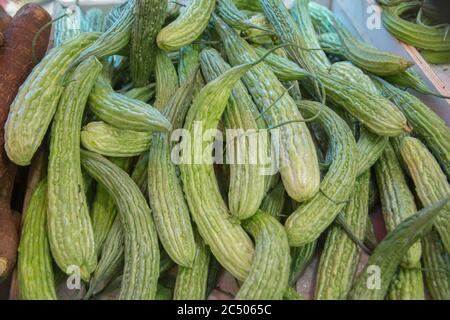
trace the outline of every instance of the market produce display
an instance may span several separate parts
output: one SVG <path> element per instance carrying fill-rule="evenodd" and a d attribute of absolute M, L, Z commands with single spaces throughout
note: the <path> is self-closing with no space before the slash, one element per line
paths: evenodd
<path fill-rule="evenodd" d="M 76 5 L 66 8 L 58 3 L 54 20 L 37 4 L 26 4 L 12 18 L 0 10 L 0 278 L 10 281 L 11 299 L 50 300 L 64 299 L 72 289 L 71 299 L 176 300 L 204 300 L 214 291 L 239 300 L 305 300 L 296 284 L 315 259 L 317 275 L 309 279 L 315 300 L 450 300 L 450 128 L 429 106 L 403 88 L 447 99 L 424 84 L 412 62 L 396 54 L 379 50 L 355 37 L 328 8 L 308 0 L 294 0 L 289 9 L 282 0 L 193 0 L 181 4 L 165 0 L 128 0 L 106 12 L 94 7 L 85 12 Z M 421 48 L 426 59 L 432 63 L 448 61 L 449 39 L 443 25 L 431 26 L 432 21 L 415 1 L 381 1 L 384 27 L 401 40 Z M 371 212 L 379 208 L 386 233 L 374 232 Z M 238 285 L 234 292 L 223 291 L 218 277 L 225 274 Z M 21 217 L 13 212 L 12 203 L 20 202 Z"/>

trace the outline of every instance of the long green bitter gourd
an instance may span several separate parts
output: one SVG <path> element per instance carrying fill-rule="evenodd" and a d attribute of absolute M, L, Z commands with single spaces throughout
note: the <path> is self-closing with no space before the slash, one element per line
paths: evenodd
<path fill-rule="evenodd" d="M 387 232 L 391 232 L 404 220 L 413 214 L 417 211 L 414 196 L 410 190 L 395 152 L 390 142 L 386 147 L 381 157 L 375 166 L 376 177 L 382 206 L 382 210 Z M 419 241 L 408 250 L 401 264 L 405 268 L 412 268 L 420 262 L 421 254 L 421 246 Z"/>
<path fill-rule="evenodd" d="M 254 252 L 254 247 L 249 237 L 239 224 L 231 222 L 229 218 L 229 211 L 222 197 L 212 164 L 211 139 L 202 139 L 203 141 L 192 140 L 192 135 L 198 134 L 198 124 L 202 123 L 202 130 L 216 129 L 227 102 L 237 81 L 259 61 L 252 62 L 237 66 L 227 71 L 217 78 L 206 85 L 196 96 L 186 118 L 184 127 L 190 135 L 183 143 L 184 148 L 180 168 L 184 191 L 193 219 L 197 226 L 200 234 L 222 266 L 237 278 L 244 281 L 251 268 L 251 263 Z M 199 155 L 199 148 L 204 151 Z"/>
<path fill-rule="evenodd" d="M 339 225 L 333 225 L 328 232 L 325 244 L 324 249 L 321 255 L 315 290 L 315 299 L 320 300 L 345 300 L 351 288 L 362 250 L 358 246 Z M 363 240 L 366 230 L 368 215 L 368 204 L 369 190 L 370 172 L 367 172 L 357 178 L 353 192 L 348 204 L 342 215 L 346 223 L 351 229 L 356 237 Z"/>
<path fill-rule="evenodd" d="M 114 276 L 122 271 L 124 259 L 124 230 L 119 215 L 115 215 L 113 223 L 100 249 L 100 257 L 96 269 L 91 277 L 88 290 L 83 299 L 87 299 L 97 294 L 105 288 L 107 284 L 112 278 Z"/>
<path fill-rule="evenodd" d="M 84 62 L 76 69 L 62 95 L 52 125 L 48 172 L 48 223 L 49 241 L 53 257 L 61 270 L 66 273 L 74 272 L 73 266 L 77 267 L 82 279 L 87 281 L 94 270 L 97 263 L 92 225 L 90 220 L 86 196 L 85 197 L 80 161 L 80 133 L 83 114 L 89 93 L 102 69 L 102 64 L 93 56 Z"/>
<path fill-rule="evenodd" d="M 383 77 L 385 80 L 394 85 L 406 88 L 410 88 L 420 93 L 427 95 L 431 95 L 443 98 L 448 99 L 450 98 L 449 96 L 445 96 L 437 92 L 436 90 L 428 88 L 421 77 L 418 72 L 411 68 L 403 72 L 396 75 L 388 76 Z"/>
<path fill-rule="evenodd" d="M 156 37 L 161 28 L 166 16 L 168 2 L 159 0 L 141 0 L 136 2 L 133 13 L 135 17 L 131 29 L 130 62 L 130 70 L 131 76 L 134 86 L 140 87 L 148 84 L 155 63 L 156 45 Z"/>
<path fill-rule="evenodd" d="M 268 66 L 263 63 L 254 68 L 243 77 L 243 81 L 253 98 L 260 112 L 264 117 L 269 128 L 280 126 L 277 131 L 279 142 L 276 134 L 271 142 L 279 148 L 280 156 L 279 170 L 286 190 L 290 197 L 298 201 L 302 201 L 312 198 L 318 191 L 320 180 L 319 165 L 313 141 L 306 124 L 301 122 L 303 118 L 294 100 L 287 94 L 285 89 Z M 247 63 L 256 60 L 258 56 L 252 47 L 233 30 L 225 24 L 220 19 L 216 19 L 216 28 L 224 42 L 227 55 L 232 64 Z"/>
<path fill-rule="evenodd" d="M 305 271 L 313 259 L 316 252 L 317 244 L 317 240 L 300 247 L 295 247 L 291 248 L 291 261 L 289 281 L 289 286 L 295 286 L 298 280 Z"/>
<path fill-rule="evenodd" d="M 63 43 L 77 36 L 82 32 L 82 28 L 83 14 L 79 6 L 74 5 L 69 8 L 63 8 L 58 2 L 57 5 L 61 7 L 58 11 L 56 15 L 59 16 L 64 12 L 68 15 L 63 18 L 56 21 L 54 25 L 53 36 L 53 46 L 56 47 L 60 46 Z"/>
<path fill-rule="evenodd" d="M 380 76 L 397 74 L 402 72 L 409 68 L 413 63 L 398 55 L 392 53 L 379 50 L 372 46 L 359 40 L 345 28 L 345 26 L 335 17 L 331 11 L 319 4 L 313 4 L 310 2 L 309 6 L 310 12 L 309 14 L 312 19 L 314 25 L 321 24 L 320 30 L 332 30 L 338 35 L 339 47 L 338 52 L 344 56 L 354 64 L 364 70 Z M 321 19 L 314 19 L 315 15 L 317 18 L 317 11 L 319 12 L 318 15 Z M 327 26 L 322 26 L 325 24 L 331 24 Z M 312 12 L 315 11 L 316 15 Z"/>
<path fill-rule="evenodd" d="M 424 206 L 428 206 L 435 202 L 441 200 L 450 195 L 450 186 L 446 177 L 436 160 L 423 143 L 417 139 L 412 137 L 404 137 L 402 141 L 400 148 L 401 155 L 409 171 L 414 182 L 416 192 L 421 202 Z M 436 219 L 435 226 L 439 234 L 448 253 L 450 254 L 450 204 L 444 207 L 439 215 Z"/>
<path fill-rule="evenodd" d="M 389 139 L 388 137 L 380 136 L 371 132 L 363 126 L 361 125 L 359 137 L 357 144 L 358 158 L 358 176 L 362 174 L 372 167 L 372 166 L 378 159 L 381 155 Z M 376 95 L 380 95 L 378 89 L 371 79 L 359 69 L 349 62 L 339 62 L 333 64 L 330 69 L 330 73 L 338 76 L 342 79 L 351 83 L 357 84 L 368 92 L 370 92 Z"/>
<path fill-rule="evenodd" d="M 303 203 L 290 215 L 285 224 L 291 246 L 301 246 L 316 240 L 320 235 L 333 221 L 337 215 L 341 212 L 350 196 L 355 182 L 357 172 L 356 153 L 356 143 L 350 130 L 346 123 L 334 112 L 330 109 L 316 102 L 304 101 L 301 107 L 302 112 L 310 116 L 316 115 L 322 110 L 316 120 L 326 132 L 330 141 L 330 149 L 327 158 L 331 163 L 326 174 L 321 183 L 320 190 L 313 198 Z"/>
<path fill-rule="evenodd" d="M 125 236 L 125 260 L 124 273 L 120 295 L 120 299 L 128 300 L 141 299 L 154 299 L 156 293 L 159 274 L 159 260 L 160 256 L 159 252 L 157 235 L 150 209 L 144 197 L 135 183 L 128 174 L 102 156 L 96 154 L 88 151 L 81 151 L 81 162 L 83 167 L 95 180 L 103 185 L 114 199 L 118 209 Z"/>
<path fill-rule="evenodd" d="M 48 241 L 46 222 L 47 222 L 47 183 L 44 179 L 36 187 L 33 193 L 25 213 L 21 233 L 18 261 L 18 276 L 20 293 L 21 299 L 32 300 L 57 300 L 53 271 L 51 254 Z"/>
<path fill-rule="evenodd" d="M 94 236 L 94 240 L 96 249 L 97 256 L 99 256 L 104 242 L 108 236 L 117 214 L 117 208 L 113 198 L 109 194 L 107 190 L 101 185 L 97 185 L 96 191 L 90 212 Z M 127 172 L 131 164 L 130 158 L 114 158 L 110 160 Z"/>
<path fill-rule="evenodd" d="M 154 97 L 156 89 L 155 90 L 156 85 L 155 84 L 151 84 L 143 87 L 135 88 L 131 89 L 124 93 L 127 97 L 145 102 L 148 102 Z"/>
<path fill-rule="evenodd" d="M 116 128 L 102 121 L 94 121 L 96 122 L 91 122 L 84 126 L 81 132 L 81 142 L 84 148 L 105 156 L 118 157 L 131 157 L 139 155 L 150 149 L 152 138 L 152 133 L 148 132 L 141 132 Z"/>
<path fill-rule="evenodd" d="M 424 276 L 427 287 L 433 299 L 438 300 L 450 300 L 450 256 L 444 247 L 437 231 L 434 228 L 422 238 L 423 258 Z"/>
<path fill-rule="evenodd" d="M 310 1 L 308 5 L 308 9 L 307 11 L 315 28 L 320 34 L 324 34 L 329 33 L 336 34 L 334 19 L 334 14 L 325 6 L 318 3 L 314 1 Z"/>
<path fill-rule="evenodd" d="M 207 26 L 211 15 L 215 7 L 216 0 L 194 0 L 189 3 L 187 8 L 172 22 L 160 31 L 157 36 L 157 43 L 160 48 L 166 51 L 174 51 L 179 49 L 182 47 L 191 43 L 199 37 Z"/>
<path fill-rule="evenodd" d="M 271 69 L 277 77 L 279 79 L 285 81 L 302 80 L 312 77 L 310 73 L 303 69 L 295 63 L 287 58 L 282 57 L 276 54 L 269 54 L 265 60 L 266 63 Z M 262 47 L 258 47 L 254 50 L 260 57 L 264 56 L 268 51 Z"/>
<path fill-rule="evenodd" d="M 195 249 L 195 253 L 193 262 L 191 266 L 187 267 L 179 266 L 174 291 L 174 300 L 206 300 L 208 276 L 210 257 L 210 250 L 198 234 L 196 234 Z"/>
<path fill-rule="evenodd" d="M 416 264 L 415 268 L 407 269 L 400 267 L 394 277 L 390 285 L 387 295 L 387 299 L 392 300 L 425 300 L 425 295 L 424 288 L 422 271 L 420 262 Z"/>
<path fill-rule="evenodd" d="M 156 97 L 154 105 L 157 109 L 163 111 L 170 99 L 175 93 L 179 86 L 177 72 L 173 64 L 167 55 L 167 54 L 160 50 L 158 50 L 155 60 Z"/>
<path fill-rule="evenodd" d="M 260 0 L 268 18 L 274 26 L 275 30 L 282 41 L 293 44 L 286 49 L 292 59 L 309 72 L 314 72 L 321 84 L 325 88 L 326 96 L 333 104 L 341 106 L 373 132 L 383 136 L 396 136 L 405 131 L 409 132 L 410 130 L 402 113 L 397 110 L 393 104 L 381 96 L 369 93 L 360 86 L 346 81 L 337 76 L 333 76 L 329 71 L 330 63 L 320 48 L 311 20 L 308 14 L 308 0 L 297 0 L 291 10 L 292 18 L 288 13 L 281 0 Z M 317 85 L 306 83 L 308 90 L 313 94 L 317 94 Z"/>
<path fill-rule="evenodd" d="M 137 161 L 134 169 L 131 175 L 132 178 L 139 187 L 141 191 L 144 195 L 148 194 L 147 190 L 148 184 L 148 166 L 149 152 L 146 152 L 140 156 Z"/>
<path fill-rule="evenodd" d="M 288 284 L 290 261 L 290 251 L 286 233 L 282 225 L 273 217 L 269 214 L 260 211 L 251 218 L 242 223 L 255 240 L 255 255 L 249 275 L 240 288 L 235 298 L 238 300 L 281 300 Z"/>
<path fill-rule="evenodd" d="M 14 162 L 19 165 L 28 165 L 37 149 L 41 144 L 57 108 L 58 102 L 65 86 L 63 82 L 64 76 L 72 61 L 79 56 L 80 52 L 98 38 L 100 34 L 94 33 L 83 33 L 59 47 L 52 49 L 34 69 L 23 84 L 11 106 L 7 121 L 5 125 L 5 147 L 8 157 Z"/>
<path fill-rule="evenodd" d="M 127 97 L 127 96 L 114 91 L 110 82 L 103 73 L 98 78 L 93 89 L 90 94 L 88 103 L 91 111 L 100 119 L 120 129 L 149 132 L 160 131 L 167 131 L 171 129 L 170 122 L 164 118 L 158 110 L 150 105 L 141 101 Z"/>
<path fill-rule="evenodd" d="M 228 203 L 232 215 L 238 219 L 243 220 L 248 218 L 255 214 L 262 202 L 266 189 L 266 180 L 264 158 L 268 152 L 264 152 L 269 148 L 269 139 L 261 139 L 256 135 L 259 129 L 264 129 L 266 126 L 264 120 L 260 116 L 259 112 L 242 82 L 238 81 L 234 87 L 223 116 L 226 129 L 235 130 L 235 134 L 230 134 L 227 138 L 227 157 L 230 164 L 230 182 L 228 196 Z M 212 81 L 231 68 L 223 59 L 218 52 L 213 49 L 202 50 L 200 59 L 203 73 L 207 81 Z M 252 150 L 249 145 L 255 142 L 259 144 L 257 150 Z"/>
<path fill-rule="evenodd" d="M 386 29 L 398 39 L 404 42 L 422 49 L 439 52 L 446 51 L 450 51 L 450 38 L 448 35 L 448 25 L 432 26 L 421 25 L 407 20 L 402 17 L 405 14 L 417 12 L 422 5 L 420 1 L 407 1 L 399 4 L 400 5 L 385 8 L 382 12 L 382 22 Z"/>
<path fill-rule="evenodd" d="M 384 299 L 392 279 L 400 263 L 409 247 L 430 230 L 436 217 L 440 211 L 448 202 L 448 198 L 423 209 L 405 220 L 393 231 L 389 233 L 383 241 L 376 247 L 369 260 L 366 266 L 358 276 L 348 297 L 353 300 L 379 300 Z"/>
<path fill-rule="evenodd" d="M 82 52 L 73 62 L 71 66 L 75 66 L 89 57 L 94 56 L 99 59 L 118 53 L 128 45 L 131 35 L 131 30 L 134 19 L 134 7 L 136 4 L 136 0 L 127 0 L 117 19 L 112 24 L 95 42 L 85 49 Z"/>
<path fill-rule="evenodd" d="M 178 265 L 189 268 L 194 262 L 196 247 L 188 206 L 185 199 L 178 170 L 172 159 L 172 143 L 170 139 L 170 135 L 165 133 L 158 133 L 153 135 L 152 147 L 149 154 L 148 167 L 148 193 L 153 215 L 159 238 L 165 250 L 169 255 Z M 166 117 L 171 121 L 173 127 L 177 129 L 181 128 L 191 103 L 194 84 L 194 75 L 192 75 L 189 81 L 176 91 L 174 95 L 169 101 L 163 112 Z"/>
<path fill-rule="evenodd" d="M 283 185 L 281 180 L 275 187 L 268 191 L 261 204 L 260 209 L 265 212 L 270 214 L 277 219 L 280 219 L 282 214 L 286 199 L 286 192 Z"/>
<path fill-rule="evenodd" d="M 414 132 L 425 142 L 442 166 L 448 178 L 450 178 L 450 151 L 450 130 L 442 119 L 432 110 L 420 100 L 406 91 L 397 88 L 385 82 L 376 81 L 375 83 L 380 86 L 380 90 L 384 96 L 390 99 L 404 114 L 407 118 L 410 125 L 414 128 Z"/>

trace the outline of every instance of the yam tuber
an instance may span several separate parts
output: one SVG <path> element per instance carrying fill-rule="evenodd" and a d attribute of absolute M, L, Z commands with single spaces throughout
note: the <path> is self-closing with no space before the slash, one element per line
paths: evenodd
<path fill-rule="evenodd" d="M 51 21 L 51 18 L 47 11 L 37 4 L 29 3 L 20 8 L 11 21 L 4 33 L 4 43 L 0 50 L 0 128 L 3 128 L 5 122 L 8 114 L 9 108 L 17 93 L 20 86 L 24 81 L 34 66 L 33 55 L 33 39 L 36 33 L 45 25 Z M 35 50 L 35 56 L 38 61 L 43 57 L 47 49 L 50 33 L 50 28 L 46 28 L 37 37 Z"/>
<path fill-rule="evenodd" d="M 0 278 L 4 278 L 8 275 L 15 265 L 17 256 L 18 238 L 17 218 L 14 215 L 10 207 L 12 192 L 17 168 L 13 163 L 9 162 L 7 165 L 6 172 L 2 178 L 0 186 Z"/>

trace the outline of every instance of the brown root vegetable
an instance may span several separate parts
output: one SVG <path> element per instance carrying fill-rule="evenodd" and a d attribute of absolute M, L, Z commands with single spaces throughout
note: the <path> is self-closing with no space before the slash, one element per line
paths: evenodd
<path fill-rule="evenodd" d="M 8 26 L 11 20 L 11 18 L 9 15 L 1 5 L 0 6 L 0 33 L 4 33 L 4 32 Z"/>
<path fill-rule="evenodd" d="M 4 278 L 8 275 L 15 265 L 17 256 L 18 238 L 17 218 L 13 213 L 10 207 L 10 203 L 12 194 L 17 167 L 9 161 L 6 172 L 3 176 L 0 188 L 0 278 Z"/>
<path fill-rule="evenodd" d="M 51 18 L 47 11 L 37 4 L 29 3 L 20 8 L 4 32 L 4 44 L 0 48 L 0 128 L 3 128 L 5 122 L 9 111 L 9 107 L 16 95 L 20 86 L 24 81 L 34 66 L 35 62 L 33 58 L 33 39 L 36 33 L 45 25 L 51 21 Z M 34 50 L 36 60 L 39 61 L 44 55 L 47 49 L 50 33 L 50 28 L 45 28 L 37 37 Z"/>

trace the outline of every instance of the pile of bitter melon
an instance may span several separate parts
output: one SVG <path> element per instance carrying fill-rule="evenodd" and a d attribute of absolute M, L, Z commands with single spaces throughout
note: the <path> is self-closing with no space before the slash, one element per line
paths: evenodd
<path fill-rule="evenodd" d="M 450 26 L 445 11 L 449 9 L 448 4 L 441 3 L 442 9 L 437 6 L 438 1 L 416 0 L 403 1 L 395 0 L 378 0 L 384 7 L 382 14 L 382 18 L 383 24 L 389 32 L 401 41 L 421 49 L 421 54 L 429 63 L 438 64 L 450 63 Z"/>
<path fill-rule="evenodd" d="M 425 299 L 425 286 L 434 299 L 450 299 L 450 130 L 441 118 L 404 88 L 435 95 L 411 68 L 411 63 L 399 56 L 380 51 L 352 36 L 327 8 L 306 0 L 296 0 L 289 10 L 281 0 L 193 0 L 183 5 L 165 0 L 129 0 L 104 15 L 99 9 L 62 11 L 53 24 L 54 46 L 28 77 L 13 102 L 5 129 L 5 147 L 9 158 L 19 166 L 31 165 L 28 189 L 33 191 L 25 205 L 17 271 L 19 296 L 24 299 L 58 299 L 57 286 L 79 291 L 83 299 L 95 298 L 118 288 L 120 299 L 205 299 L 216 288 L 221 271 L 228 271 L 239 284 L 235 299 L 303 299 L 295 290 L 297 281 L 314 256 L 320 259 L 315 286 L 315 299 Z M 380 202 L 388 236 L 377 244 L 369 212 Z M 371 255 L 364 269 L 356 275 L 361 252 Z"/>

